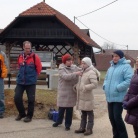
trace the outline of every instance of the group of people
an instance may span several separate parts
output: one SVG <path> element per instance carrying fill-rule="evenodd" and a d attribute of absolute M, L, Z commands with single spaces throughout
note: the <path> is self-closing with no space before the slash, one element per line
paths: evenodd
<path fill-rule="evenodd" d="M 84 57 L 81 61 L 81 65 L 78 67 L 73 64 L 73 57 L 69 54 L 65 54 L 62 58 L 62 63 L 59 67 L 59 78 L 58 82 L 57 103 L 59 113 L 57 121 L 53 125 L 53 127 L 57 127 L 63 123 L 64 115 L 65 113 L 65 130 L 69 131 L 72 124 L 73 110 L 74 105 L 79 110 L 81 110 L 81 120 L 79 129 L 75 130 L 75 133 L 84 133 L 84 135 L 90 135 L 93 133 L 94 119 L 94 99 L 93 90 L 97 87 L 98 83 L 98 79 L 100 75 L 99 71 L 92 65 L 92 60 L 88 57 Z M 125 118 L 126 123 L 133 125 L 134 133 L 137 138 L 138 138 L 138 59 L 136 59 L 136 68 L 134 72 L 130 65 L 130 61 L 125 59 L 124 54 L 121 50 L 117 50 L 113 52 L 112 57 L 111 65 L 108 70 L 105 77 L 103 85 L 103 90 L 104 90 L 107 102 L 108 112 L 109 119 L 112 127 L 113 138 L 128 138 L 127 130 L 124 122 L 122 116 L 123 109 L 128 110 Z M 15 90 L 14 101 L 17 109 L 19 113 L 15 120 L 19 121 L 24 118 L 24 122 L 30 122 L 32 119 L 34 111 L 35 94 L 36 88 L 37 77 L 40 73 L 42 68 L 41 62 L 39 56 L 32 51 L 32 45 L 30 41 L 24 41 L 23 44 L 23 52 L 19 55 L 18 60 L 18 67 L 19 69 L 16 82 L 17 84 Z M 0 50 L 0 118 L 3 118 L 5 109 L 4 100 L 4 79 L 7 75 L 8 71 L 8 65 L 6 56 L 4 52 Z M 28 107 L 26 113 L 23 103 L 23 94 L 25 90 L 28 98 Z"/>
<path fill-rule="evenodd" d="M 112 126 L 113 138 L 128 138 L 128 136 L 126 128 L 124 122 L 122 118 L 122 113 L 123 109 L 127 110 L 127 115 L 126 113 L 125 119 L 126 123 L 133 125 L 134 132 L 135 136 L 135 138 L 138 138 L 138 59 L 136 59 L 136 68 L 133 74 L 133 71 L 130 65 L 130 61 L 125 59 L 124 54 L 121 50 L 117 50 L 113 52 L 111 64 L 110 68 L 108 70 L 104 81 L 103 88 L 105 92 L 108 108 L 109 121 L 110 120 Z"/>
<path fill-rule="evenodd" d="M 72 64 L 72 58 L 68 53 L 62 57 L 62 63 L 59 68 L 59 79 L 58 88 L 57 105 L 59 108 L 59 115 L 57 121 L 53 125 L 53 127 L 57 127 L 57 126 L 62 124 L 64 115 L 65 112 L 65 130 L 70 130 L 72 122 L 73 107 L 76 105 L 76 109 L 81 110 L 81 120 L 79 129 L 75 130 L 75 133 L 84 133 L 84 135 L 89 135 L 93 133 L 94 117 L 93 108 L 94 110 L 94 100 L 92 90 L 96 88 L 98 83 L 97 80 L 100 74 L 98 70 L 93 66 L 90 58 L 86 57 L 82 59 L 80 68 L 79 68 Z M 128 110 L 125 119 L 126 123 L 133 125 L 135 137 L 138 138 L 138 58 L 136 61 L 136 69 L 134 73 L 132 68 L 130 64 L 130 61 L 125 59 L 124 54 L 121 50 L 117 50 L 113 52 L 112 57 L 111 65 L 107 71 L 103 85 L 103 89 L 105 93 L 107 104 L 108 110 L 108 114 L 111 125 L 112 126 L 113 138 L 128 138 L 126 127 L 124 122 L 122 116 L 123 109 Z"/>
<path fill-rule="evenodd" d="M 89 135 L 93 133 L 92 128 L 93 130 L 94 120 L 94 115 L 93 111 L 94 107 L 94 97 L 92 92 L 97 86 L 98 82 L 97 78 L 98 78 L 100 74 L 98 70 L 92 65 L 92 60 L 88 57 L 83 58 L 82 61 L 80 68 L 73 64 L 73 60 L 71 56 L 72 55 L 66 54 L 62 57 L 62 63 L 59 67 L 59 75 L 58 90 L 57 101 L 57 105 L 59 108 L 59 113 L 57 121 L 53 124 L 53 127 L 57 127 L 58 125 L 62 124 L 64 116 L 64 112 L 65 114 L 65 130 L 69 131 L 72 123 L 73 109 L 73 108 L 76 104 L 76 108 L 82 112 L 81 119 L 80 128 L 77 130 L 75 130 L 75 133 L 84 133 L 84 135 Z"/>

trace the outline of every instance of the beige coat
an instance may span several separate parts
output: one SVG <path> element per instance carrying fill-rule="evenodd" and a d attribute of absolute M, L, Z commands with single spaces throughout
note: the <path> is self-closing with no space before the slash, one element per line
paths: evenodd
<path fill-rule="evenodd" d="M 94 67 L 90 66 L 92 67 L 89 67 L 83 72 L 82 77 L 79 78 L 79 81 L 76 86 L 77 96 L 76 108 L 80 110 L 89 111 L 93 110 L 94 108 L 94 97 L 93 92 L 92 92 L 94 88 L 96 88 L 98 83 L 97 80 L 97 76 L 94 70 Z"/>
<path fill-rule="evenodd" d="M 71 107 L 75 106 L 76 102 L 76 93 L 74 93 L 73 89 L 74 83 L 75 85 L 78 81 L 78 76 L 73 72 L 79 71 L 77 70 L 81 70 L 75 65 L 71 65 L 71 67 L 68 67 L 64 65 L 66 64 L 61 64 L 59 67 L 59 73 L 58 88 L 57 102 L 57 106 L 60 107 Z"/>

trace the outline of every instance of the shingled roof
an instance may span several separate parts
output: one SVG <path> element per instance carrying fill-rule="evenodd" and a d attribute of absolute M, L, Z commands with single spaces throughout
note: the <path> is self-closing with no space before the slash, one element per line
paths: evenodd
<path fill-rule="evenodd" d="M 86 44 L 93 47 L 100 49 L 102 48 L 95 42 L 85 33 L 76 25 L 68 18 L 64 15 L 59 12 L 45 3 L 46 2 L 41 2 L 25 11 L 18 15 L 20 16 L 18 17 L 23 16 L 54 16 L 68 28 L 80 39 Z"/>
<path fill-rule="evenodd" d="M 0 34 L 3 30 L 4 29 L 0 29 Z"/>

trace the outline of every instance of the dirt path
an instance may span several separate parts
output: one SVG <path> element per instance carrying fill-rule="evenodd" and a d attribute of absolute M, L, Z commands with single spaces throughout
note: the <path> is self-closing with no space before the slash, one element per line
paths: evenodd
<path fill-rule="evenodd" d="M 94 93 L 95 99 L 95 108 L 94 112 L 95 116 L 94 126 L 92 138 L 112 138 L 112 131 L 110 123 L 108 118 L 107 109 L 106 103 L 105 96 L 103 93 L 97 92 L 98 93 Z M 129 137 L 130 138 L 134 138 L 133 129 L 131 125 L 126 124 L 127 130 Z M 78 113 L 76 113 L 79 119 L 80 119 L 80 114 L 77 110 L 76 112 Z M 82 135 L 78 136 L 73 138 L 80 138 L 78 137 L 82 138 L 84 136 Z M 125 116 L 126 112 L 124 109 L 123 114 L 123 119 Z M 79 128 L 79 123 L 78 126 Z M 75 124 L 74 127 L 76 126 Z M 90 137 L 92 136 L 87 136 Z M 78 121 L 77 122 L 78 124 Z"/>
<path fill-rule="evenodd" d="M 70 131 L 65 131 L 64 124 L 56 128 L 54 128 L 52 127 L 53 121 L 49 120 L 41 119 L 34 119 L 32 122 L 28 123 L 24 123 L 23 121 L 19 121 L 19 122 L 14 120 L 15 117 L 9 117 L 0 120 L 0 138 L 16 138 L 14 137 L 21 138 L 82 138 L 86 137 L 82 134 L 75 134 L 73 130 L 78 129 L 80 122 L 80 120 L 78 119 L 73 120 L 73 123 Z M 94 133 L 86 138 L 112 138 L 112 133 L 110 124 L 108 118 L 107 113 L 106 113 L 100 117 L 96 118 L 95 121 L 93 132 Z M 130 138 L 134 138 L 132 127 L 131 125 L 127 125 L 126 124 L 129 137 Z"/>
<path fill-rule="evenodd" d="M 53 122 L 51 120 L 41 119 L 33 119 L 33 121 L 29 123 L 25 123 L 22 121 L 18 121 L 20 122 L 14 121 L 15 117 L 9 117 L 0 120 L 0 138 L 16 138 L 14 137 L 21 138 L 65 138 L 84 138 L 85 136 L 82 134 L 76 134 L 75 135 L 74 130 L 79 128 L 80 123 L 80 119 L 75 119 L 74 118 L 73 123 L 70 131 L 65 131 L 64 126 L 64 124 L 57 128 L 53 128 L 52 126 Z M 95 116 L 94 125 L 93 134 L 89 136 L 87 136 L 87 138 L 112 138 L 112 132 L 110 123 L 108 117 L 106 103 L 105 96 L 103 91 L 101 88 L 101 86 L 100 86 L 94 91 L 95 103 L 95 107 L 94 112 Z M 133 130 L 131 125 L 126 124 L 127 129 L 129 137 L 130 138 L 134 138 Z M 80 113 L 77 111 L 76 113 L 78 117 L 79 118 L 80 118 Z M 123 113 L 123 118 L 124 118 L 126 110 Z"/>

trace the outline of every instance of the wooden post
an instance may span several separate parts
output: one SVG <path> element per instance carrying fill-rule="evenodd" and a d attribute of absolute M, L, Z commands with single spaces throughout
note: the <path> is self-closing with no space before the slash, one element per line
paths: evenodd
<path fill-rule="evenodd" d="M 10 82 L 11 77 L 10 66 L 10 51 L 11 47 L 10 44 L 6 43 L 4 44 L 6 48 L 6 55 L 8 59 L 8 76 L 7 74 L 8 80 L 8 86 L 10 89 L 11 80 Z"/>
<path fill-rule="evenodd" d="M 7 43 L 4 44 L 6 48 L 6 55 L 8 59 L 8 73 L 10 73 L 10 45 Z"/>
<path fill-rule="evenodd" d="M 78 65 L 79 55 L 79 49 L 78 44 L 79 43 L 75 42 L 73 47 L 74 55 L 74 64 Z"/>

